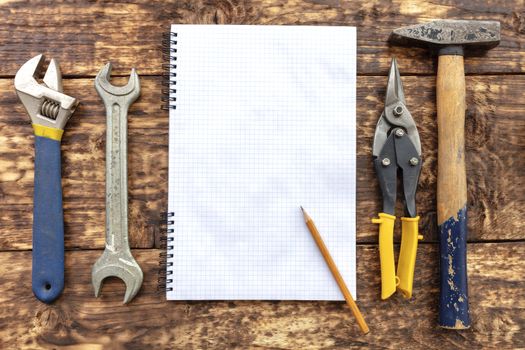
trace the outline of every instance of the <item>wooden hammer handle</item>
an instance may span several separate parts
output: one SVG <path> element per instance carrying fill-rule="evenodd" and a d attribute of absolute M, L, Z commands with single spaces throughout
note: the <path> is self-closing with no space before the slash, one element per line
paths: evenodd
<path fill-rule="evenodd" d="M 441 289 L 439 311 L 439 325 L 444 328 L 463 329 L 470 327 L 468 303 L 466 252 L 467 230 L 467 198 L 464 131 L 466 103 L 465 98 L 465 81 L 463 55 L 441 55 L 439 58 L 436 90 L 437 94 L 438 152 L 437 216 L 438 220 L 440 239 L 440 261 Z"/>

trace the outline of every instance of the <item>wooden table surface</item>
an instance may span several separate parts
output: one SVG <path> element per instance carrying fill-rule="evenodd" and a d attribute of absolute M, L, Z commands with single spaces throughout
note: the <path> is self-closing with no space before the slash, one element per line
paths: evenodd
<path fill-rule="evenodd" d="M 522 222 L 525 212 L 525 0 L 439 0 L 428 2 L 417 0 L 308 0 L 182 0 L 169 2 L 138 0 L 125 4 L 102 1 L 77 2 L 25 1 L 1 1 L 0 54 L 0 219 L 0 347 L 5 349 L 66 348 L 72 349 L 177 348 L 266 348 L 270 349 L 321 348 L 325 349 L 362 347 L 403 349 L 432 348 L 525 348 L 525 226 Z M 161 36 L 172 23 L 347 25 L 358 27 L 358 213 L 358 302 L 371 328 L 371 334 L 362 336 L 344 302 L 168 302 L 156 291 L 159 254 L 159 215 L 167 206 L 167 112 L 160 110 L 162 73 Z M 462 332 L 437 328 L 438 266 L 436 215 L 436 136 L 435 82 L 436 62 L 425 50 L 388 46 L 386 41 L 391 29 L 436 18 L 490 19 L 501 21 L 501 44 L 481 57 L 466 57 L 468 111 L 466 120 L 469 221 L 468 269 L 472 328 Z M 81 104 L 68 124 L 62 144 L 66 258 L 66 286 L 62 296 L 50 306 L 36 300 L 31 291 L 31 253 L 34 138 L 28 117 L 14 92 L 13 77 L 19 67 L 29 58 L 42 52 L 61 61 L 65 92 L 80 99 Z M 424 239 L 418 250 L 413 299 L 408 301 L 397 296 L 381 302 L 376 226 L 369 221 L 380 209 L 380 195 L 371 160 L 372 135 L 383 106 L 388 68 L 392 55 L 398 59 L 408 105 L 418 125 L 422 143 L 424 161 L 417 199 Z M 130 305 L 121 305 L 125 286 L 118 280 L 105 281 L 101 299 L 94 299 L 90 269 L 104 247 L 105 190 L 105 111 L 93 87 L 93 77 L 107 61 L 113 61 L 117 82 L 124 82 L 132 66 L 141 74 L 142 97 L 130 110 L 129 141 L 130 240 L 134 253 L 146 276 L 141 290 Z"/>

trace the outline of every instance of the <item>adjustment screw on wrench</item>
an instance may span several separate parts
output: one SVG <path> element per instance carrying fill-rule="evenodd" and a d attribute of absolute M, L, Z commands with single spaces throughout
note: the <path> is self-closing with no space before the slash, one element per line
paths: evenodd
<path fill-rule="evenodd" d="M 30 117 L 35 135 L 35 160 L 32 253 L 32 291 L 41 302 L 50 303 L 59 297 L 64 287 L 64 229 L 62 199 L 61 170 L 61 140 L 66 124 L 78 105 L 78 100 L 63 93 L 62 80 L 58 62 L 52 58 L 41 83 L 34 79 L 46 60 L 41 53 L 28 61 L 17 72 L 14 81 L 16 92 Z"/>
<path fill-rule="evenodd" d="M 127 177 L 127 121 L 128 107 L 140 96 L 140 82 L 136 72 L 133 68 L 128 82 L 125 86 L 114 86 L 109 82 L 112 66 L 109 62 L 100 71 L 95 79 L 95 87 L 105 106 L 107 127 L 106 134 L 106 240 L 105 249 L 101 257 L 97 260 L 92 269 L 92 282 L 96 297 L 99 297 L 102 281 L 107 277 L 113 276 L 122 279 L 127 287 L 123 302 L 127 303 L 131 301 L 140 289 L 143 279 L 142 270 L 133 257 L 129 246 L 128 233 L 128 200 Z"/>

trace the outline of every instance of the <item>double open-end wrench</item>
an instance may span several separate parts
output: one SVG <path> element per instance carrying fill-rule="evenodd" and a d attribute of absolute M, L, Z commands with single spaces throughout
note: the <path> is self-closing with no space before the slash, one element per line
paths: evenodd
<path fill-rule="evenodd" d="M 17 72 L 14 81 L 14 85 L 18 96 L 30 116 L 35 136 L 35 164 L 34 187 L 33 230 L 32 272 L 32 290 L 36 297 L 43 302 L 50 303 L 60 296 L 64 286 L 64 229 L 62 199 L 61 172 L 61 140 L 65 125 L 75 110 L 78 104 L 78 100 L 63 93 L 61 72 L 57 60 L 51 59 L 41 84 L 35 79 L 41 71 L 45 61 L 44 56 L 40 54 L 27 61 Z"/>
<path fill-rule="evenodd" d="M 132 69 L 127 85 L 118 87 L 114 86 L 109 82 L 111 71 L 111 63 L 107 63 L 101 70 L 95 78 L 95 87 L 105 106 L 107 120 L 106 143 L 106 243 L 104 252 L 94 265 L 92 269 L 92 282 L 95 292 L 95 297 L 99 296 L 102 281 L 107 277 L 114 276 L 124 281 L 126 288 L 124 303 L 131 301 L 140 289 L 143 279 L 143 272 L 131 254 L 128 238 L 128 205 L 127 182 L 127 121 L 128 107 L 140 96 L 140 86 L 138 74 Z"/>

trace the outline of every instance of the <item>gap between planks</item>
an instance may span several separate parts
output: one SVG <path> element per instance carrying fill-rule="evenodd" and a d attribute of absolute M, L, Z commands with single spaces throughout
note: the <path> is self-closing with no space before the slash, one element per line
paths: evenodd
<path fill-rule="evenodd" d="M 476 244 L 474 245 L 487 244 L 504 244 L 521 243 L 525 243 L 525 239 L 518 239 L 514 240 L 510 239 L 505 239 L 501 240 L 485 240 L 467 241 L 467 245 Z M 66 252 L 89 251 L 103 251 L 105 247 L 98 247 L 94 248 L 82 248 L 78 249 L 72 248 L 66 248 L 65 250 Z M 0 249 L 0 253 L 21 252 L 29 252 L 33 249 Z M 378 246 L 378 242 L 356 242 L 356 246 L 371 247 Z M 157 247 L 149 247 L 147 248 L 131 248 L 132 251 L 140 251 L 159 250 L 163 250 Z M 417 244 L 422 245 L 436 245 L 440 242 L 436 241 L 421 241 Z M 400 242 L 394 242 L 394 247 L 400 247 Z"/>

